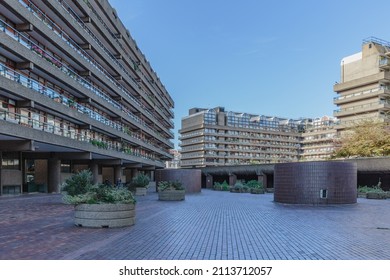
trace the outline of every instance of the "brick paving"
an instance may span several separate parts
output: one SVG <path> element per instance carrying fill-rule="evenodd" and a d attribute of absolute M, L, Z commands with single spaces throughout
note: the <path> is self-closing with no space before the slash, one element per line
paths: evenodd
<path fill-rule="evenodd" d="M 136 223 L 133 227 L 114 229 L 93 229 L 76 227 L 73 223 L 73 206 L 63 204 L 60 195 L 27 195 L 16 197 L 0 197 L 0 259 L 15 260 L 107 259 L 150 260 L 162 259 L 167 260 L 247 260 L 265 259 L 270 260 L 353 260 L 362 259 L 369 260 L 390 260 L 390 199 L 378 200 L 358 199 L 358 204 L 350 205 L 316 206 L 288 205 L 273 203 L 273 194 L 257 195 L 202 190 L 202 194 L 188 194 L 185 201 L 173 202 L 157 201 L 157 193 L 149 193 L 144 197 L 138 197 Z"/>

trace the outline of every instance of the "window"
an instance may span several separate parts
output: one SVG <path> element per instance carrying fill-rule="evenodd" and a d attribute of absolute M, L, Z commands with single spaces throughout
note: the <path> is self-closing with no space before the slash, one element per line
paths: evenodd
<path fill-rule="evenodd" d="M 2 168 L 5 169 L 11 169 L 20 170 L 20 163 L 18 153 L 3 153 L 2 159 L 1 164 L 2 162 Z"/>
<path fill-rule="evenodd" d="M 321 189 L 320 192 L 320 198 L 322 199 L 326 199 L 327 197 L 327 189 Z"/>

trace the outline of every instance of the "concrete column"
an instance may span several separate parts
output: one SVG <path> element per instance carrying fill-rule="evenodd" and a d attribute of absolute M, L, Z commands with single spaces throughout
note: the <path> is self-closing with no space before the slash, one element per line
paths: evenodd
<path fill-rule="evenodd" d="M 230 186 L 234 186 L 235 185 L 237 180 L 237 176 L 235 174 L 231 173 L 229 175 L 229 184 Z"/>
<path fill-rule="evenodd" d="M 60 182 L 61 164 L 61 160 L 57 159 L 49 159 L 48 162 L 48 168 L 47 166 L 48 172 L 48 193 L 58 193 L 62 190 L 60 190 L 60 186 L 61 180 Z"/>
<path fill-rule="evenodd" d="M 261 175 L 257 175 L 258 179 L 258 182 L 263 185 L 264 188 L 265 186 L 264 181 L 264 177 L 262 173 Z"/>
<path fill-rule="evenodd" d="M 98 184 L 99 182 L 99 168 L 98 164 L 94 161 L 90 161 L 89 166 L 89 168 L 92 174 L 92 183 L 94 184 Z"/>
<path fill-rule="evenodd" d="M 122 183 L 122 167 L 119 165 L 116 166 L 114 166 L 114 180 L 113 184 L 115 184 L 116 186 L 118 179 L 120 179 Z"/>
<path fill-rule="evenodd" d="M 263 172 L 263 184 L 264 188 L 268 188 L 268 185 L 267 174 L 264 174 Z"/>
<path fill-rule="evenodd" d="M 207 174 L 206 177 L 206 188 L 211 189 L 213 188 L 213 176 L 209 174 Z"/>

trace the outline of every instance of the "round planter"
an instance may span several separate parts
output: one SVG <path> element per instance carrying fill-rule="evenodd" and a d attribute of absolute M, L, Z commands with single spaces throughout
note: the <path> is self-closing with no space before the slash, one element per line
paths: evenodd
<path fill-rule="evenodd" d="M 140 196 L 145 196 L 147 193 L 147 188 L 143 187 L 137 187 L 135 191 L 135 195 Z"/>
<path fill-rule="evenodd" d="M 110 228 L 130 226 L 135 224 L 135 204 L 80 204 L 75 206 L 75 223 L 77 226 L 99 228 L 101 227 L 106 228 Z"/>
<path fill-rule="evenodd" d="M 161 191 L 158 193 L 159 199 L 159 200 L 166 201 L 173 201 L 184 200 L 185 198 L 185 190 L 164 190 L 166 191 Z"/>
<path fill-rule="evenodd" d="M 251 189 L 250 192 L 252 194 L 264 194 L 265 192 L 265 190 L 263 189 Z"/>

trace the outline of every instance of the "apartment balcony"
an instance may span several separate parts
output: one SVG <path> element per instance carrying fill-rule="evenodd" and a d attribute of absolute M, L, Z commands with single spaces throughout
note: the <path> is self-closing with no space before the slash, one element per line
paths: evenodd
<path fill-rule="evenodd" d="M 368 99 L 375 97 L 379 95 L 386 95 L 390 93 L 390 87 L 388 86 L 382 86 L 372 89 L 358 92 L 346 95 L 336 97 L 332 100 L 334 100 L 333 104 L 337 105 L 345 104 L 349 103 L 354 102 L 361 100 Z"/>
<path fill-rule="evenodd" d="M 390 69 L 390 59 L 386 57 L 382 57 L 379 61 L 379 68 L 382 70 L 386 70 Z"/>
<path fill-rule="evenodd" d="M 390 105 L 389 102 L 385 101 L 377 101 L 379 102 L 374 102 L 357 106 L 350 107 L 346 108 L 341 108 L 337 110 L 334 110 L 334 116 L 337 117 L 342 117 L 354 115 L 363 114 L 370 112 L 381 111 L 387 111 L 390 109 Z"/>

